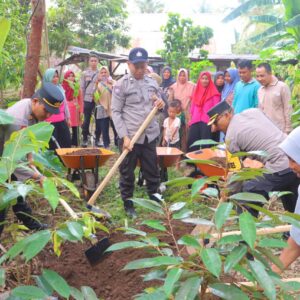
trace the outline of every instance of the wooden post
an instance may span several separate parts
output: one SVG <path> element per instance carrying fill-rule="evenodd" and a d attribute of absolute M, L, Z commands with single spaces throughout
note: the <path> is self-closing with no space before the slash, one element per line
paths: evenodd
<path fill-rule="evenodd" d="M 37 77 L 39 65 L 42 40 L 43 24 L 45 16 L 45 0 L 31 0 L 32 7 L 31 30 L 28 40 L 26 62 L 25 61 L 24 84 L 23 93 L 22 98 L 31 97 L 34 93 L 37 81 Z"/>

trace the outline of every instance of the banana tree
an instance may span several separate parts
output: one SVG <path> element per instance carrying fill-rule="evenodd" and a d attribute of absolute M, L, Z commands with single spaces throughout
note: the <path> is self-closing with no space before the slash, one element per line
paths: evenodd
<path fill-rule="evenodd" d="M 264 47 L 271 46 L 276 46 L 279 48 L 292 45 L 296 50 L 300 41 L 300 8 L 298 0 L 249 0 L 235 9 L 223 19 L 223 22 L 228 22 L 237 18 L 249 14 L 255 10 L 256 14 L 249 16 L 250 22 L 257 24 L 266 24 L 267 28 L 260 33 L 251 37 L 249 40 L 254 43 L 257 43 L 258 41 L 265 40 Z M 283 13 L 278 12 L 273 8 L 277 5 L 280 5 L 284 8 Z M 270 13 L 268 14 L 264 14 L 265 9 L 266 7 Z M 257 11 L 262 12 L 263 14 L 257 14 Z"/>

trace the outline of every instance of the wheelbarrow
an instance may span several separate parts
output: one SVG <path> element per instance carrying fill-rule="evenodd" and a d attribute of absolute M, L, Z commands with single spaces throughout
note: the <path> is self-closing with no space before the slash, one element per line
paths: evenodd
<path fill-rule="evenodd" d="M 222 160 L 226 161 L 226 151 L 224 150 L 218 149 L 204 148 L 206 149 L 199 150 L 185 154 L 187 158 L 196 161 L 200 161 L 195 163 L 195 165 L 200 172 L 199 175 L 203 175 L 209 177 L 216 176 L 220 176 L 222 177 L 228 174 L 228 169 L 224 166 L 223 166 L 217 161 L 211 163 L 207 163 L 204 161 L 210 160 L 214 161 L 215 158 L 218 158 Z"/>
<path fill-rule="evenodd" d="M 158 166 L 159 164 L 160 174 L 160 182 L 164 182 L 168 181 L 168 174 L 167 170 L 168 168 L 173 166 L 178 162 L 179 162 L 180 158 L 183 153 L 182 151 L 176 148 L 170 147 L 156 147 Z M 138 185 L 142 186 L 143 184 L 144 179 L 142 174 L 142 170 L 140 170 L 139 175 L 138 181 Z M 138 166 L 141 166 L 140 161 L 138 161 Z"/>
<path fill-rule="evenodd" d="M 85 200 L 88 201 L 91 196 L 95 191 L 98 185 L 99 181 L 99 167 L 103 166 L 115 153 L 109 150 L 102 148 L 61 148 L 55 150 L 59 156 L 64 164 L 68 169 L 68 179 L 72 179 L 70 177 L 73 169 L 79 173 L 81 182 L 83 189 Z"/>

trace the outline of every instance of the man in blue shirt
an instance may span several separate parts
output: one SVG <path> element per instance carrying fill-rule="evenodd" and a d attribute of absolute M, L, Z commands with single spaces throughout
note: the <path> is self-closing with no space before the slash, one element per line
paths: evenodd
<path fill-rule="evenodd" d="M 238 64 L 238 69 L 241 80 L 236 84 L 234 92 L 234 98 L 233 103 L 234 113 L 236 114 L 240 113 L 245 110 L 250 108 L 254 108 L 258 107 L 258 91 L 260 84 L 252 76 L 252 62 L 248 60 L 241 60 Z"/>

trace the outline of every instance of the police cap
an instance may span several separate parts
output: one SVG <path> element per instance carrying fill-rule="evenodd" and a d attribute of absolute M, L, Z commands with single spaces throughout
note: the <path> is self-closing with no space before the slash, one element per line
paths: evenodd
<path fill-rule="evenodd" d="M 210 119 L 209 120 L 208 125 L 212 125 L 215 122 L 216 118 L 224 112 L 231 109 L 231 107 L 226 101 L 222 101 L 210 109 L 207 113 Z"/>
<path fill-rule="evenodd" d="M 134 64 L 141 62 L 147 62 L 148 60 L 148 52 L 143 48 L 138 47 L 131 49 L 131 50 L 129 54 L 129 62 L 133 63 Z"/>
<path fill-rule="evenodd" d="M 54 83 L 45 82 L 40 89 L 36 91 L 32 98 L 36 98 L 40 99 L 43 103 L 47 111 L 52 114 L 59 114 L 59 109 L 64 99 L 64 96 L 62 92 L 57 85 L 53 84 Z"/>

